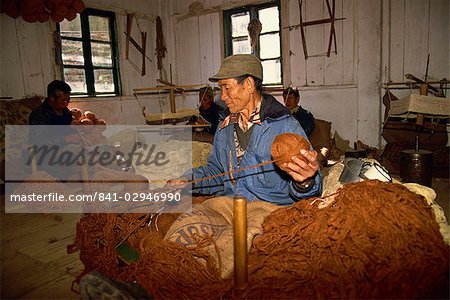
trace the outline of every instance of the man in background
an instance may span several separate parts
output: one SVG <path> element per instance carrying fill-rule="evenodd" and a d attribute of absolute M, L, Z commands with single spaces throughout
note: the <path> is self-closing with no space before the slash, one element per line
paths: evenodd
<path fill-rule="evenodd" d="M 284 101 L 286 106 L 291 112 L 293 116 L 300 124 L 304 130 L 309 137 L 315 127 L 314 121 L 314 117 L 310 111 L 306 110 L 299 105 L 298 105 L 300 98 L 299 92 L 297 88 L 287 87 L 289 88 L 284 89 L 283 94 Z"/>
<path fill-rule="evenodd" d="M 212 87 L 208 86 L 200 89 L 199 94 L 199 102 L 200 104 L 199 111 L 202 118 L 211 124 L 211 128 L 208 129 L 209 132 L 213 134 L 216 132 L 219 123 L 220 117 L 220 111 L 223 109 L 214 102 L 214 93 Z M 201 118 L 196 121 L 199 123 L 205 123 Z"/>
<path fill-rule="evenodd" d="M 47 97 L 41 105 L 30 114 L 29 121 L 29 125 L 70 125 L 72 121 L 72 115 L 70 111 L 67 107 L 70 101 L 70 97 L 71 87 L 67 83 L 57 80 L 53 80 L 47 87 Z"/>

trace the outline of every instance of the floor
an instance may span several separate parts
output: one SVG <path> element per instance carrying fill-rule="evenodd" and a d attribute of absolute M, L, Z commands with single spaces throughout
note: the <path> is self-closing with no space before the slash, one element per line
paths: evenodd
<path fill-rule="evenodd" d="M 2 204 L 1 223 L 1 299 L 79 299 L 79 296 L 71 291 L 71 284 L 75 277 L 82 271 L 83 267 L 78 258 L 78 253 L 68 255 L 65 247 L 73 241 L 75 234 L 76 222 L 80 218 L 80 214 L 5 214 Z M 434 179 L 432 184 L 438 195 L 437 200 L 444 210 L 448 220 L 449 218 L 449 178 L 445 179 Z M 4 204 L 4 195 L 1 195 L 1 203 Z"/>

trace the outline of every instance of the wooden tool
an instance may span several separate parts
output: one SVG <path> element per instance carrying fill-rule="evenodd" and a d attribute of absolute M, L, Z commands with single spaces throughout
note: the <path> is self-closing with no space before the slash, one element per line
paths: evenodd
<path fill-rule="evenodd" d="M 236 296 L 238 297 L 241 295 L 247 284 L 248 279 L 247 260 L 247 201 L 245 197 L 239 197 L 234 199 L 234 217 L 233 221 L 234 229 L 234 285 Z"/>

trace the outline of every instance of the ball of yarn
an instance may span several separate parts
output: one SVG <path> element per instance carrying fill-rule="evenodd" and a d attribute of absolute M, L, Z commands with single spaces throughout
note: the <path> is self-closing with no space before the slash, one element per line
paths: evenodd
<path fill-rule="evenodd" d="M 71 109 L 70 110 L 71 114 L 72 112 L 73 119 L 80 121 L 83 115 L 83 114 L 81 110 L 77 108 L 73 108 Z"/>
<path fill-rule="evenodd" d="M 275 164 L 279 166 L 290 161 L 291 161 L 292 157 L 299 155 L 301 149 L 310 150 L 310 143 L 303 137 L 297 134 L 291 133 L 284 133 L 276 136 L 271 148 L 271 154 L 274 160 L 276 160 Z M 301 154 L 299 157 L 302 158 Z"/>

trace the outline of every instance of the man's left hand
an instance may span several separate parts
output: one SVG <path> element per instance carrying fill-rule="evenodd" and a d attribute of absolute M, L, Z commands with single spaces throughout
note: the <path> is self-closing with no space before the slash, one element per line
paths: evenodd
<path fill-rule="evenodd" d="M 280 165 L 280 168 L 292 177 L 294 181 L 300 183 L 314 176 L 318 170 L 320 165 L 317 159 L 318 153 L 314 150 L 301 150 L 299 155 L 292 158 L 290 162 Z M 298 157 L 301 156 L 302 158 Z"/>

